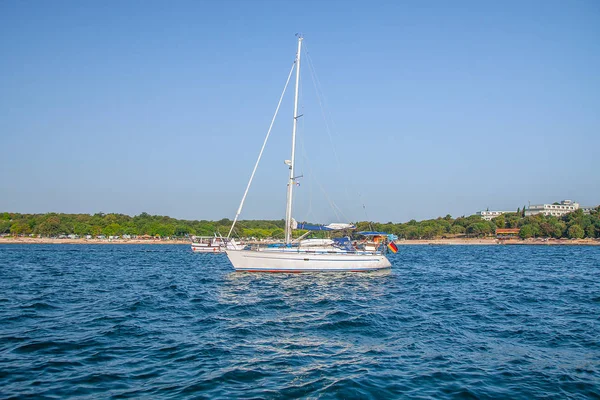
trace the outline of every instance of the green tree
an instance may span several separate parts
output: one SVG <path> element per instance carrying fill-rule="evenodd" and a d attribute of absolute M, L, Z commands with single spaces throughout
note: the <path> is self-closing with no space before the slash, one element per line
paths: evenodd
<path fill-rule="evenodd" d="M 570 226 L 568 230 L 568 237 L 572 239 L 579 239 L 583 238 L 585 233 L 583 229 L 580 225 L 575 224 L 571 226 Z"/>
<path fill-rule="evenodd" d="M 551 223 L 547 222 L 543 222 L 539 224 L 539 236 L 544 237 L 551 237 L 553 234 L 553 227 Z"/>
<path fill-rule="evenodd" d="M 32 231 L 30 227 L 27 223 L 23 221 L 13 223 L 10 227 L 10 233 L 14 235 L 26 235 L 32 233 Z"/>
<path fill-rule="evenodd" d="M 491 233 L 491 228 L 489 224 L 484 221 L 480 221 L 482 222 L 478 222 L 470 224 L 466 229 L 466 233 L 470 235 L 477 236 L 483 236 L 488 234 Z"/>
<path fill-rule="evenodd" d="M 132 235 L 138 235 L 138 230 L 136 226 L 132 224 L 123 227 L 123 234 Z"/>
<path fill-rule="evenodd" d="M 123 231 L 122 227 L 118 224 L 114 222 L 112 223 L 111 223 L 105 227 L 104 227 L 102 231 L 104 235 L 108 236 L 112 236 L 121 235 Z"/>
<path fill-rule="evenodd" d="M 411 239 L 409 240 L 418 239 L 419 237 L 419 228 L 416 226 L 412 225 L 408 225 L 406 229 L 404 234 L 406 239 Z"/>
<path fill-rule="evenodd" d="M 188 235 L 191 233 L 191 228 L 187 227 L 189 226 L 181 225 L 177 225 L 174 230 L 174 235 L 179 237 L 183 236 Z"/>
<path fill-rule="evenodd" d="M 566 225 L 564 222 L 560 221 L 554 221 L 550 223 L 552 227 L 551 236 L 555 238 L 561 238 L 564 236 L 566 229 Z"/>
<path fill-rule="evenodd" d="M 284 238 L 285 234 L 285 233 L 284 229 L 278 228 L 276 228 L 271 231 L 271 237 L 279 239 L 280 238 Z"/>
<path fill-rule="evenodd" d="M 232 221 L 226 218 L 225 218 L 216 222 L 217 225 L 222 226 L 231 226 L 232 222 Z"/>
<path fill-rule="evenodd" d="M 435 226 L 430 225 L 426 225 L 421 228 L 421 237 L 427 239 L 431 239 L 435 237 L 436 235 L 436 231 Z"/>
<path fill-rule="evenodd" d="M 535 233 L 534 228 L 532 225 L 524 225 L 524 226 L 520 228 L 519 236 L 523 239 L 529 238 L 533 237 Z"/>
<path fill-rule="evenodd" d="M 261 239 L 266 238 L 270 236 L 271 232 L 265 229 L 245 229 L 245 234 L 249 237 L 255 237 L 259 239 Z"/>
<path fill-rule="evenodd" d="M 505 219 L 504 215 L 500 215 L 500 216 L 493 218 L 492 220 L 498 229 L 499 228 L 504 228 L 505 224 Z"/>
<path fill-rule="evenodd" d="M 464 227 L 460 225 L 455 225 L 451 227 L 451 229 L 450 233 L 455 235 L 464 234 L 466 230 L 465 227 Z"/>
<path fill-rule="evenodd" d="M 167 225 L 163 225 L 159 224 L 154 231 L 154 236 L 158 235 L 159 236 L 164 238 L 165 237 L 169 237 L 173 236 L 175 229 L 173 226 Z"/>
<path fill-rule="evenodd" d="M 38 225 L 37 230 L 38 228 L 38 233 L 42 235 L 47 236 L 53 237 L 65 232 L 61 225 L 59 217 L 56 215 L 49 214 L 49 215 L 43 222 Z"/>
<path fill-rule="evenodd" d="M 589 238 L 594 238 L 595 236 L 595 226 L 591 224 L 585 229 L 585 236 Z"/>
<path fill-rule="evenodd" d="M 516 228 L 518 227 L 521 220 L 521 218 L 518 214 L 514 213 L 507 213 L 502 215 L 505 217 L 505 227 L 508 228 Z"/>
<path fill-rule="evenodd" d="M 81 222 L 77 222 L 76 224 L 75 222 L 74 228 L 73 230 L 75 234 L 82 236 L 87 235 L 92 233 L 92 229 L 90 225 L 86 223 Z"/>
<path fill-rule="evenodd" d="M 11 225 L 10 221 L 6 220 L 0 220 L 0 234 L 7 233 L 9 233 L 11 230 Z"/>

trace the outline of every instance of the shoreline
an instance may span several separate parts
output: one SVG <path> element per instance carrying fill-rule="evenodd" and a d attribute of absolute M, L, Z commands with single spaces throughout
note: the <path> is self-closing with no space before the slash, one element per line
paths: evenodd
<path fill-rule="evenodd" d="M 440 239 L 398 240 L 394 242 L 399 246 L 414 245 L 563 245 L 585 245 L 600 246 L 600 239 L 527 239 L 523 240 L 519 239 L 511 239 L 503 240 L 492 238 L 454 238 L 450 239 Z M 168 240 L 146 239 L 69 239 L 48 238 L 13 237 L 0 237 L 0 244 L 84 244 L 101 245 L 124 244 L 138 245 L 142 244 L 151 245 L 191 245 L 191 240 Z"/>
<path fill-rule="evenodd" d="M 561 246 L 570 245 L 587 245 L 600 246 L 600 239 L 544 239 L 540 238 L 532 239 L 509 239 L 483 238 L 452 238 L 454 239 L 406 240 L 399 240 L 395 242 L 398 246 L 409 245 L 549 245 L 553 246 L 557 245 Z"/>
<path fill-rule="evenodd" d="M 47 238 L 42 238 L 20 237 L 16 238 L 12 237 L 4 237 L 0 239 L 0 244 L 94 244 L 101 245 L 124 244 L 141 244 L 158 245 L 181 244 L 191 245 L 191 240 L 167 240 L 145 239 L 69 239 Z"/>

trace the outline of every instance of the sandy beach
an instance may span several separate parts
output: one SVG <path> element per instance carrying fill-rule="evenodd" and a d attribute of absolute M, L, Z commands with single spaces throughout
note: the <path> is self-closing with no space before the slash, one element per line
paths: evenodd
<path fill-rule="evenodd" d="M 399 240 L 395 243 L 400 246 L 405 245 L 600 245 L 600 239 L 546 239 L 539 238 L 523 240 L 519 239 L 501 240 L 493 238 L 453 238 L 449 239 L 407 240 Z M 137 244 L 158 245 L 181 244 L 188 245 L 192 243 L 188 240 L 171 240 L 149 239 L 71 239 L 45 238 L 21 237 L 0 237 L 0 244 L 96 244 L 100 245 L 121 244 Z"/>
<path fill-rule="evenodd" d="M 526 239 L 525 240 L 519 239 L 500 240 L 495 238 L 454 238 L 450 239 L 440 239 L 418 240 L 402 240 L 396 241 L 396 245 L 600 245 L 600 239 L 548 239 L 544 238 Z"/>
<path fill-rule="evenodd" d="M 149 239 L 69 239 L 47 238 L 19 237 L 2 237 L 0 240 L 0 244 L 150 244 L 154 245 L 183 244 L 191 244 L 191 240 L 171 240 Z"/>

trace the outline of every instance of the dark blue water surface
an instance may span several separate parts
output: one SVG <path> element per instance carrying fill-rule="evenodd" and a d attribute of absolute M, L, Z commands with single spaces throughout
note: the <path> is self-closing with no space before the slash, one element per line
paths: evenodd
<path fill-rule="evenodd" d="M 0 245 L 0 397 L 63 398 L 299 398 L 600 398 L 600 247 L 550 246 L 401 246 L 398 253 L 390 256 L 393 266 L 391 272 L 371 274 L 235 274 L 225 255 L 193 254 L 187 245 Z"/>

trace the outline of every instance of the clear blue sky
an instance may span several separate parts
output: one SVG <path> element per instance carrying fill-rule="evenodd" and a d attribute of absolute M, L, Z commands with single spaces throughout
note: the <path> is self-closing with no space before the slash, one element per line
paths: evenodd
<path fill-rule="evenodd" d="M 297 192 L 295 214 L 298 219 L 325 222 L 366 219 L 399 222 L 450 215 L 469 215 L 481 209 L 510 210 L 531 203 L 551 202 L 567 198 L 588 205 L 600 204 L 600 1 L 585 1 L 210 1 L 0 1 L 0 212 L 118 212 L 132 215 L 145 212 L 189 219 L 233 218 L 295 54 L 297 32 L 302 32 L 325 97 L 325 113 L 331 129 L 329 138 L 308 68 L 303 68 L 301 125 L 299 135 L 298 170 L 305 175 Z M 279 219 L 285 216 L 286 168 L 282 161 L 290 156 L 291 90 L 283 106 L 241 218 L 251 219 Z M 346 217 L 336 217 L 327 198 L 334 201 Z"/>

